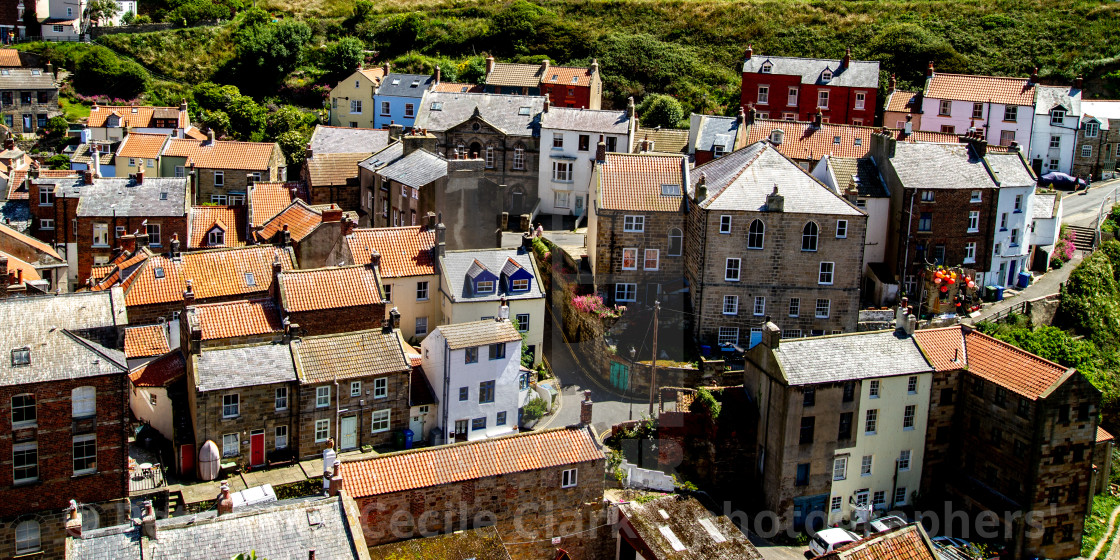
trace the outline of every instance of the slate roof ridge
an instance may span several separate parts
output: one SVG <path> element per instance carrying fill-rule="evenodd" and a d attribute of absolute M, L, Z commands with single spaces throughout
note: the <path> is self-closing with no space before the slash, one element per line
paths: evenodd
<path fill-rule="evenodd" d="M 123 364 L 108 353 L 109 349 L 97 343 L 87 339 L 73 332 L 69 329 L 60 329 L 64 335 L 68 337 L 77 343 L 82 345 L 91 351 L 101 356 L 114 365 L 122 368 L 122 371 L 127 373 L 128 369 L 127 364 L 127 359 Z M 123 350 L 120 355 L 123 357 Z"/>
<path fill-rule="evenodd" d="M 738 178 L 742 176 L 751 165 L 758 160 L 765 151 L 772 145 L 765 143 L 758 151 L 749 158 L 746 162 L 739 166 L 738 170 L 729 178 L 718 192 L 709 194 L 706 200 L 700 202 L 701 205 L 706 206 L 716 199 L 722 194 L 728 191 Z M 701 176 L 694 171 L 701 170 L 700 173 L 703 173 L 702 169 L 704 165 L 694 168 L 692 176 L 697 177 Z M 742 149 L 749 149 L 747 147 Z"/>
<path fill-rule="evenodd" d="M 836 62 L 842 64 L 843 60 L 839 58 L 804 57 L 790 56 L 768 55 L 759 53 L 752 53 L 751 59 L 757 58 L 763 60 L 774 59 L 797 60 L 801 60 L 823 62 Z M 851 58 L 850 63 L 868 62 L 873 63 L 882 61 L 874 60 L 867 60 Z"/>

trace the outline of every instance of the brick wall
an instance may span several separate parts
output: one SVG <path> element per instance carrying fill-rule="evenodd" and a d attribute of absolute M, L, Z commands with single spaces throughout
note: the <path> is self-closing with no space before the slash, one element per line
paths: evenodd
<path fill-rule="evenodd" d="M 986 273 L 991 262 L 994 231 L 997 225 L 996 207 L 998 190 L 990 188 L 977 188 L 981 193 L 981 203 L 971 202 L 971 189 L 939 189 L 934 192 L 934 201 L 922 203 L 920 190 L 902 189 L 901 219 L 896 234 L 897 261 L 901 270 L 903 263 L 908 263 L 908 274 L 915 274 L 923 262 L 919 257 L 919 246 L 926 246 L 924 258 L 933 259 L 934 250 L 937 245 L 945 246 L 945 265 L 955 266 L 963 263 L 966 243 L 976 242 L 975 263 L 968 265 Z M 979 231 L 968 233 L 969 211 L 979 211 Z M 920 231 L 919 223 L 923 214 L 929 214 L 931 221 L 931 231 Z M 913 197 L 913 212 L 908 217 L 908 213 Z"/>
<path fill-rule="evenodd" d="M 107 260 L 111 259 L 115 248 L 120 247 L 116 234 L 116 227 L 124 227 L 124 234 L 131 234 L 138 231 L 144 233 L 143 221 L 147 220 L 149 225 L 159 224 L 160 228 L 160 245 L 149 244 L 149 248 L 156 253 L 166 252 L 173 235 L 177 234 L 180 240 L 185 242 L 189 237 L 188 222 L 187 215 L 179 217 L 142 217 L 138 216 L 122 217 L 81 217 L 77 219 L 77 244 L 78 258 L 77 277 L 80 283 L 86 281 L 90 276 L 90 271 L 96 257 L 101 257 Z M 93 227 L 94 223 L 103 223 L 108 225 L 108 247 L 93 247 Z"/>
<path fill-rule="evenodd" d="M 39 523 L 41 552 L 20 556 L 20 558 L 31 558 L 60 559 L 66 557 L 66 546 L 67 534 L 64 526 L 69 513 L 66 508 L 33 512 L 27 512 L 21 515 L 0 517 L 0 556 L 11 559 L 15 554 L 15 537 L 16 527 L 24 521 L 31 520 Z M 83 515 L 97 515 L 97 527 L 107 527 L 126 523 L 129 519 L 129 504 L 126 497 L 121 499 L 95 503 L 81 503 Z"/>
<path fill-rule="evenodd" d="M 297 312 L 287 312 L 291 323 L 299 325 L 301 336 L 308 336 L 348 332 L 380 327 L 386 313 L 384 304 L 368 305 L 343 308 Z"/>
<path fill-rule="evenodd" d="M 939 493 L 944 486 L 946 462 L 953 468 L 950 458 L 958 456 L 960 438 L 954 427 L 959 423 L 957 402 L 967 398 L 960 385 L 961 371 L 940 371 L 933 374 L 930 395 L 930 401 L 923 469 L 922 474 L 921 493 L 925 494 L 934 488 Z"/>
<path fill-rule="evenodd" d="M 389 374 L 340 380 L 336 388 L 333 383 L 301 384 L 299 388 L 300 426 L 299 452 L 301 457 L 319 457 L 326 446 L 326 441 L 316 441 L 315 432 L 316 420 L 329 420 L 329 437 L 335 439 L 337 450 L 343 445 L 340 429 L 341 418 L 356 416 L 356 447 L 365 445 L 382 446 L 392 443 L 394 434 L 409 426 L 409 385 L 411 370 Z M 390 425 L 387 431 L 372 432 L 372 413 L 385 409 L 390 409 Z M 330 401 L 327 407 L 316 407 L 316 389 L 323 386 L 330 387 Z M 387 396 L 383 398 L 374 398 L 375 379 L 387 378 Z M 351 396 L 351 385 L 354 381 L 360 383 L 360 393 L 356 396 Z M 346 410 L 340 416 L 337 409 Z"/>
<path fill-rule="evenodd" d="M 73 221 L 75 217 L 79 198 L 57 198 L 52 205 L 39 205 L 39 194 L 40 188 L 54 190 L 55 183 L 37 184 L 35 180 L 29 179 L 28 183 L 29 197 L 29 209 L 34 221 L 31 230 L 36 238 L 52 245 L 74 240 Z M 40 224 L 43 218 L 54 220 L 54 230 L 41 229 Z"/>
<path fill-rule="evenodd" d="M 234 190 L 246 195 L 251 180 L 246 176 L 252 173 L 257 172 L 261 173 L 260 181 L 264 182 L 273 181 L 281 181 L 286 179 L 280 176 L 274 160 L 267 169 L 254 170 L 238 169 L 204 168 L 194 168 L 197 178 L 196 185 L 197 191 L 194 199 L 200 204 L 206 204 L 211 202 L 211 195 L 227 195 Z M 215 171 L 221 172 L 223 176 L 223 186 L 214 186 Z"/>

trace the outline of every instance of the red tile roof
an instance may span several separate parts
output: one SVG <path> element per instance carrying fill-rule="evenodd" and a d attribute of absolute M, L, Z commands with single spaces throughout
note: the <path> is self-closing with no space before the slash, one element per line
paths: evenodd
<path fill-rule="evenodd" d="M 31 264 L 15 256 L 5 252 L 0 252 L 0 255 L 5 255 L 8 259 L 8 273 L 13 278 L 21 274 L 24 283 L 35 280 L 41 280 L 41 275 L 37 269 Z"/>
<path fill-rule="evenodd" d="M 445 82 L 441 82 L 434 85 L 431 91 L 436 92 L 467 93 L 482 93 L 483 89 L 482 85 L 463 83 Z"/>
<path fill-rule="evenodd" d="M 350 252 L 356 262 L 366 262 L 372 250 L 376 250 L 381 256 L 379 272 L 382 278 L 434 275 L 435 271 L 432 250 L 435 246 L 435 231 L 423 226 L 356 229 L 346 239 Z"/>
<path fill-rule="evenodd" d="M 40 169 L 39 176 L 43 178 L 76 178 L 82 176 L 82 171 L 65 169 L 64 170 Z"/>
<path fill-rule="evenodd" d="M 160 357 L 144 364 L 129 373 L 129 377 L 135 387 L 163 387 L 185 374 L 185 364 L 182 354 L 177 351 Z"/>
<path fill-rule="evenodd" d="M 1096 442 L 1099 443 L 1106 441 L 1110 441 L 1114 439 L 1112 435 L 1101 427 L 1098 426 L 1096 434 Z"/>
<path fill-rule="evenodd" d="M 250 189 L 249 195 L 251 212 L 251 226 L 257 229 L 285 209 L 297 198 L 308 202 L 309 198 L 306 185 L 298 182 L 260 182 L 254 184 Z"/>
<path fill-rule="evenodd" d="M 966 367 L 966 351 L 963 333 L 958 326 L 920 330 L 915 331 L 914 336 L 920 348 L 936 371 L 950 371 Z"/>
<path fill-rule="evenodd" d="M 278 233 L 282 231 L 286 224 L 291 235 L 292 241 L 299 241 L 312 232 L 322 221 L 322 214 L 308 205 L 302 200 L 297 199 L 285 209 L 266 222 L 256 234 L 259 241 L 267 243 L 272 241 Z"/>
<path fill-rule="evenodd" d="M 6 225 L 0 223 L 0 237 L 9 237 L 13 243 L 26 245 L 36 251 L 50 256 L 59 260 L 63 260 L 56 250 L 49 245 L 39 240 L 17 231 Z M 5 245 L 8 243 L 0 242 Z"/>
<path fill-rule="evenodd" d="M 21 67 L 22 65 L 19 55 L 19 51 L 15 49 L 0 49 L 0 66 L 7 67 Z"/>
<path fill-rule="evenodd" d="M 242 142 L 221 140 L 212 141 L 174 138 L 170 141 L 164 152 L 164 156 L 181 157 L 186 158 L 186 166 L 194 165 L 195 167 L 207 169 L 233 169 L 259 171 L 269 170 L 273 151 L 278 145 L 274 143 Z"/>
<path fill-rule="evenodd" d="M 160 156 L 164 146 L 170 135 L 149 133 L 131 132 L 124 139 L 118 149 L 117 153 L 117 157 L 144 158 L 154 159 Z"/>
<path fill-rule="evenodd" d="M 683 157 L 679 155 L 641 154 L 620 154 L 612 153 L 606 155 L 606 160 L 601 168 L 599 189 L 600 207 L 607 210 L 619 210 L 641 212 L 680 212 L 684 191 L 688 187 L 683 184 L 682 167 Z M 662 185 L 677 184 L 680 190 L 676 196 L 667 196 L 662 194 Z"/>
<path fill-rule="evenodd" d="M 126 358 L 140 358 L 161 355 L 170 351 L 165 325 L 159 324 L 125 328 L 124 349 Z"/>
<path fill-rule="evenodd" d="M 356 498 L 379 495 L 464 481 L 600 460 L 604 458 L 604 450 L 588 429 L 573 427 L 539 431 L 390 454 L 345 464 L 343 485 L 346 492 Z"/>
<path fill-rule="evenodd" d="M 355 265 L 344 267 L 334 267 L 306 270 L 294 270 L 285 272 L 280 275 L 280 293 L 285 311 L 289 312 L 334 309 L 383 303 L 381 287 L 373 268 L 365 265 Z"/>
<path fill-rule="evenodd" d="M 566 67 L 550 66 L 548 70 L 541 76 L 541 84 L 577 86 L 590 86 L 592 75 L 589 68 L 583 67 Z"/>
<path fill-rule="evenodd" d="M 858 158 L 867 156 L 870 152 L 872 135 L 884 128 L 841 124 L 824 123 L 818 128 L 810 122 L 776 120 L 771 119 L 757 119 L 749 128 L 747 141 L 748 145 L 763 140 L 768 140 L 774 130 L 781 130 L 783 134 L 782 144 L 777 145 L 778 151 L 790 159 L 799 160 L 818 160 L 825 156 Z M 898 141 L 915 142 L 959 143 L 960 139 L 957 135 L 934 132 L 915 131 L 907 137 L 901 130 L 887 128 Z"/>
<path fill-rule="evenodd" d="M 889 112 L 897 112 L 906 113 L 914 111 L 913 101 L 918 92 L 894 91 L 888 95 L 887 100 L 884 105 L 884 111 Z M 883 123 L 886 124 L 894 124 L 892 123 Z"/>
<path fill-rule="evenodd" d="M 1035 89 L 1027 78 L 985 76 L 936 73 L 927 83 L 924 97 L 939 100 L 944 99 L 1028 106 L 1034 106 Z"/>
<path fill-rule="evenodd" d="M 132 286 L 126 289 L 126 306 L 138 306 L 182 301 L 187 284 L 187 280 L 191 280 L 196 300 L 205 300 L 211 298 L 255 294 L 269 291 L 273 280 L 272 264 L 278 257 L 283 270 L 293 270 L 294 266 L 291 251 L 269 246 L 255 246 L 229 249 L 218 249 L 185 253 L 178 259 L 171 259 L 165 256 L 151 256 L 137 274 Z M 157 278 L 156 272 L 162 270 L 163 278 Z"/>
<path fill-rule="evenodd" d="M 236 206 L 195 206 L 191 208 L 190 219 L 190 234 L 187 246 L 190 249 L 228 247 L 236 247 L 245 245 L 245 237 L 247 208 L 243 205 Z M 208 233 L 216 226 L 220 227 L 224 232 L 224 243 L 217 245 L 210 245 Z"/>
<path fill-rule="evenodd" d="M 106 127 L 106 121 L 110 115 L 115 114 L 122 118 L 119 125 L 122 129 L 127 126 L 135 128 L 142 127 L 151 127 L 153 118 L 157 109 L 161 109 L 165 113 L 169 114 L 173 112 L 178 115 L 179 107 L 128 106 L 127 106 L 94 106 L 86 123 L 90 127 Z M 179 127 L 185 125 L 181 116 L 178 123 Z"/>
<path fill-rule="evenodd" d="M 202 331 L 202 340 L 224 339 L 280 332 L 283 328 L 280 310 L 272 299 L 255 299 L 193 306 Z"/>
<path fill-rule="evenodd" d="M 818 560 L 938 560 L 942 557 L 935 551 L 932 543 L 916 523 L 874 535 L 843 546 L 826 555 L 820 556 Z"/>
<path fill-rule="evenodd" d="M 29 197 L 29 190 L 26 185 L 26 181 L 28 174 L 28 167 L 11 171 L 9 177 L 9 189 L 7 197 L 8 200 L 27 200 Z"/>

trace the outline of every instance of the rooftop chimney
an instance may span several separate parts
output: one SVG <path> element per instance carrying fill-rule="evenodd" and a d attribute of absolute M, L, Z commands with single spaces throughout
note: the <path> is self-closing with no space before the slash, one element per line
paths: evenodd
<path fill-rule="evenodd" d="M 95 178 L 101 177 L 100 162 L 100 154 L 98 144 L 94 143 L 91 147 L 91 161 L 90 165 L 94 179 Z"/>
<path fill-rule="evenodd" d="M 66 532 L 68 536 L 76 538 L 81 538 L 82 534 L 82 514 L 76 500 L 70 500 L 70 504 L 67 512 L 68 516 L 65 525 Z"/>
<path fill-rule="evenodd" d="M 143 512 L 141 520 L 142 531 L 143 535 L 153 540 L 158 540 L 156 521 L 156 517 L 151 499 L 143 501 Z"/>
<path fill-rule="evenodd" d="M 341 221 L 343 214 L 343 210 L 339 207 L 333 204 L 330 208 L 322 210 L 322 223 L 332 223 Z"/>
<path fill-rule="evenodd" d="M 389 127 L 389 136 L 390 140 L 393 140 L 401 138 L 403 131 L 403 125 L 393 123 Z"/>
<path fill-rule="evenodd" d="M 897 88 L 897 79 L 896 74 L 892 73 L 890 76 L 888 86 L 887 93 L 893 93 Z"/>
<path fill-rule="evenodd" d="M 134 236 L 136 240 L 136 245 L 137 249 L 143 248 L 148 246 L 149 242 L 149 236 L 146 232 L 146 219 L 141 227 L 142 229 L 134 233 Z"/>
<path fill-rule="evenodd" d="M 629 96 L 627 102 L 626 113 L 628 118 L 633 118 L 635 114 L 635 102 L 633 96 Z"/>
<path fill-rule="evenodd" d="M 215 142 L 215 134 L 213 129 L 209 129 L 207 133 L 207 139 L 205 143 L 205 145 L 213 145 Z"/>
<path fill-rule="evenodd" d="M 971 148 L 976 158 L 981 159 L 986 157 L 988 143 L 979 132 L 966 137 L 966 140 Z"/>
<path fill-rule="evenodd" d="M 543 107 L 543 111 L 544 113 L 548 113 L 550 106 L 550 96 L 547 92 L 544 97 Z"/>
<path fill-rule="evenodd" d="M 280 246 L 286 247 L 291 245 L 291 234 L 288 224 L 283 224 L 280 239 Z"/>
<path fill-rule="evenodd" d="M 740 106 L 737 117 L 737 123 L 742 126 L 746 121 L 746 116 L 745 109 L 741 106 Z"/>
<path fill-rule="evenodd" d="M 846 68 L 850 65 L 851 59 L 851 51 L 850 47 L 847 47 L 846 52 L 842 60 L 841 67 Z"/>
<path fill-rule="evenodd" d="M 544 79 L 544 75 L 546 74 L 549 69 L 550 65 L 550 61 L 547 59 L 545 59 L 541 61 L 542 80 Z"/>
<path fill-rule="evenodd" d="M 813 117 L 813 127 L 817 129 L 821 129 L 823 122 L 823 113 L 819 107 L 817 111 Z"/>
<path fill-rule="evenodd" d="M 1083 86 L 1083 77 L 1080 75 L 1078 75 L 1074 82 L 1074 88 L 1080 90 L 1081 90 Z"/>
<path fill-rule="evenodd" d="M 390 67 L 391 69 L 390 63 L 387 61 L 383 63 L 382 68 L 385 75 L 388 75 L 390 72 Z"/>
<path fill-rule="evenodd" d="M 233 501 L 230 492 L 229 486 L 227 482 L 221 482 L 220 493 L 217 500 L 217 511 L 219 516 L 233 513 Z"/>
<path fill-rule="evenodd" d="M 606 146 L 603 135 L 600 135 L 599 142 L 597 143 L 596 154 L 596 162 L 601 163 L 605 163 L 606 150 Z"/>
<path fill-rule="evenodd" d="M 128 233 L 127 235 L 123 235 L 118 239 L 118 243 L 122 251 L 128 252 L 130 254 L 134 254 L 136 250 L 136 236 Z"/>
<path fill-rule="evenodd" d="M 778 185 L 775 183 L 772 193 L 766 196 L 766 212 L 784 212 L 784 196 L 779 194 Z"/>
<path fill-rule="evenodd" d="M 191 305 L 195 300 L 195 294 L 193 290 L 192 280 L 188 279 L 186 282 L 186 288 L 183 293 L 183 298 L 185 305 Z"/>
<path fill-rule="evenodd" d="M 1030 84 L 1037 84 L 1039 80 L 1039 76 L 1038 72 L 1039 70 L 1037 66 L 1035 66 L 1032 71 L 1029 81 Z"/>
<path fill-rule="evenodd" d="M 744 56 L 745 60 L 749 60 L 752 58 L 753 54 L 753 45 L 749 44 L 745 51 Z"/>
<path fill-rule="evenodd" d="M 580 425 L 587 426 L 591 425 L 592 417 L 593 403 L 591 399 L 591 390 L 584 390 L 584 399 L 581 403 L 580 414 Z"/>
<path fill-rule="evenodd" d="M 390 309 L 389 316 L 389 326 L 394 329 L 398 329 L 400 326 L 400 321 L 401 315 L 398 310 L 396 306 Z"/>
<path fill-rule="evenodd" d="M 781 329 L 775 324 L 769 321 L 763 326 L 763 330 L 761 343 L 768 348 L 773 349 L 779 349 L 781 338 Z"/>
<path fill-rule="evenodd" d="M 333 464 L 334 465 L 333 474 L 330 480 L 329 492 L 331 496 L 337 496 L 341 492 L 343 480 L 342 471 L 342 464 L 340 460 L 336 459 Z"/>
<path fill-rule="evenodd" d="M 593 75 L 599 72 L 599 64 L 597 61 L 597 59 L 593 59 L 589 69 L 589 73 Z"/>
<path fill-rule="evenodd" d="M 495 59 L 492 55 L 488 55 L 486 59 L 486 75 L 489 76 L 493 71 L 495 63 Z"/>
<path fill-rule="evenodd" d="M 85 185 L 93 185 L 93 174 L 91 170 L 87 170 L 83 172 L 83 181 Z"/>
<path fill-rule="evenodd" d="M 926 77 L 932 77 L 934 74 L 934 66 L 933 61 L 930 61 L 927 68 L 926 73 Z"/>
<path fill-rule="evenodd" d="M 704 201 L 707 197 L 706 172 L 700 171 L 696 187 L 696 202 L 699 203 Z"/>
<path fill-rule="evenodd" d="M 439 84 L 441 80 L 441 69 L 437 64 L 436 66 L 434 76 L 434 80 L 435 84 Z"/>
<path fill-rule="evenodd" d="M 436 225 L 436 214 L 433 212 L 428 212 L 425 217 L 426 219 L 427 229 L 434 230 Z"/>
<path fill-rule="evenodd" d="M 371 249 L 370 256 L 370 260 L 369 264 L 373 267 L 379 267 L 381 262 L 381 256 L 375 249 Z"/>
<path fill-rule="evenodd" d="M 348 216 L 345 216 L 342 221 L 341 235 L 345 237 L 349 236 L 353 231 L 356 226 L 355 222 Z"/>
<path fill-rule="evenodd" d="M 185 99 L 186 98 L 181 98 L 181 102 L 179 107 L 179 111 L 182 112 L 187 112 L 188 110 L 188 105 Z"/>
<path fill-rule="evenodd" d="M 913 117 L 911 113 L 906 115 L 906 119 L 903 131 L 905 136 L 910 136 L 913 132 L 913 125 L 912 121 Z"/>
<path fill-rule="evenodd" d="M 273 275 L 275 276 L 281 273 L 283 268 L 280 260 L 279 253 L 274 256 L 274 260 L 272 266 Z"/>
<path fill-rule="evenodd" d="M 140 169 L 136 174 L 136 184 L 138 185 L 142 185 L 144 180 L 144 173 L 143 169 Z"/>

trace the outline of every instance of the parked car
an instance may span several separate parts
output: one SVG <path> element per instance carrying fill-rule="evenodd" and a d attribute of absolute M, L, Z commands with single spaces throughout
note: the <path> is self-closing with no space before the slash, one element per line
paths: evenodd
<path fill-rule="evenodd" d="M 909 523 L 900 517 L 896 516 L 886 516 L 871 521 L 871 526 L 874 532 L 882 532 L 905 526 Z"/>
<path fill-rule="evenodd" d="M 846 544 L 859 540 L 859 536 L 845 529 L 839 528 L 830 528 L 817 532 L 810 541 L 809 549 L 813 556 L 819 556 L 830 552 Z"/>

